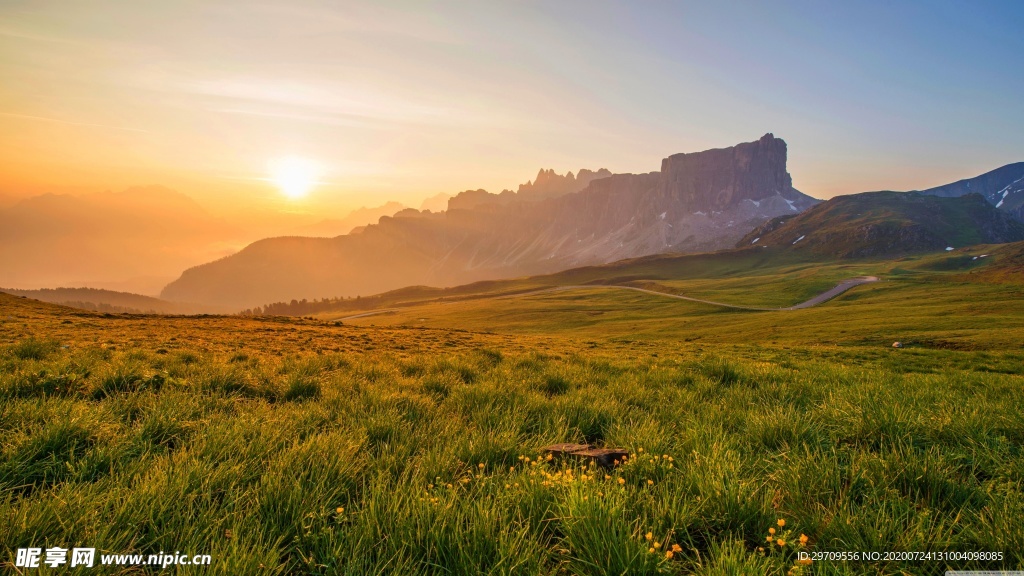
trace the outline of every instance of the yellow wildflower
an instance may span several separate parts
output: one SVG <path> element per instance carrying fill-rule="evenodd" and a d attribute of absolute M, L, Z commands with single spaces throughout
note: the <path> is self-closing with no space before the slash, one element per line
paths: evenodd
<path fill-rule="evenodd" d="M 776 542 L 778 546 L 782 547 L 786 544 L 784 540 L 780 539 L 779 538 Z"/>
<path fill-rule="evenodd" d="M 618 483 L 621 485 L 625 484 L 625 479 L 620 477 L 619 479 L 618 477 Z"/>
<path fill-rule="evenodd" d="M 651 541 L 653 538 L 653 533 L 651 532 L 649 532 L 645 534 L 645 539 L 649 541 Z"/>
<path fill-rule="evenodd" d="M 778 526 L 780 527 L 784 527 L 785 525 L 785 520 L 783 519 L 779 519 L 777 522 Z"/>
<path fill-rule="evenodd" d="M 805 534 L 801 534 L 799 538 L 799 540 L 801 544 L 805 544 L 808 542 L 808 538 Z"/>
<path fill-rule="evenodd" d="M 667 550 L 665 553 L 665 557 L 666 559 L 670 559 L 672 558 L 674 553 L 673 552 L 672 550 Z"/>
<path fill-rule="evenodd" d="M 344 513 L 344 508 L 342 507 L 338 507 L 336 510 L 337 513 L 340 514 Z"/>
<path fill-rule="evenodd" d="M 775 528 L 769 528 L 769 534 L 770 534 L 774 535 L 776 532 Z"/>

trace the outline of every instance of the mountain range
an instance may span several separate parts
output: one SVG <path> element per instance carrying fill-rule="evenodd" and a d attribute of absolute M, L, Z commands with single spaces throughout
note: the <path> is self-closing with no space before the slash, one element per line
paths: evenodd
<path fill-rule="evenodd" d="M 82 196 L 48 194 L 0 205 L 0 285 L 83 285 L 154 293 L 183 268 L 205 261 L 164 287 L 160 300 L 127 301 L 124 293 L 99 290 L 42 292 L 30 296 L 107 310 L 180 312 L 233 311 L 272 303 L 370 295 L 415 285 L 447 286 L 552 272 L 646 256 L 769 246 L 811 258 L 878 257 L 1024 239 L 1024 163 L 1010 164 L 973 178 L 915 192 L 874 192 L 848 195 L 821 202 L 794 189 L 787 168 L 787 143 L 768 133 L 758 140 L 726 148 L 672 155 L 662 160 L 660 171 L 643 174 L 615 174 L 605 169 L 564 173 L 542 168 L 533 180 L 497 194 L 478 189 L 426 198 L 417 211 L 394 201 L 295 229 L 295 236 L 262 239 L 233 254 L 243 235 L 184 195 L 157 185 Z M 94 281 L 113 272 L 127 282 Z"/>
<path fill-rule="evenodd" d="M 787 168 L 787 143 L 768 133 L 758 140 L 720 149 L 672 155 L 661 161 L 661 171 L 644 174 L 612 174 L 606 170 L 584 170 L 563 176 L 547 170 L 515 192 L 489 193 L 483 190 L 464 191 L 449 200 L 445 213 L 430 213 L 407 209 L 346 235 L 333 238 L 282 237 L 257 241 L 238 253 L 186 271 L 160 293 L 163 299 L 243 308 L 281 300 L 366 295 L 417 284 L 446 286 L 488 279 L 549 272 L 663 252 L 695 252 L 731 247 L 749 230 L 773 217 L 800 212 L 820 202 L 794 189 Z"/>
<path fill-rule="evenodd" d="M 980 194 L 987 202 L 1019 220 L 1024 221 L 1024 162 L 1010 164 L 976 177 L 929 189 L 922 191 L 923 194 L 942 197 L 957 197 L 972 193 Z"/>
<path fill-rule="evenodd" d="M 380 206 L 372 207 L 364 206 L 354 210 L 344 217 L 335 219 L 327 219 L 295 229 L 295 235 L 321 237 L 333 237 L 350 233 L 354 229 L 359 228 L 378 221 L 382 216 L 391 216 L 407 207 L 402 204 L 394 201 L 390 201 Z"/>

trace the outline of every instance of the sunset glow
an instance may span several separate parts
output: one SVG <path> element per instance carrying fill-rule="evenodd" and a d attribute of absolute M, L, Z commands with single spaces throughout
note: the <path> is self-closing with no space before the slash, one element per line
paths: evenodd
<path fill-rule="evenodd" d="M 271 178 L 283 195 L 291 199 L 299 199 L 308 195 L 318 182 L 322 169 L 316 162 L 302 157 L 289 156 L 273 160 L 269 164 Z"/>
<path fill-rule="evenodd" d="M 1024 142 L 1023 75 L 1013 73 L 1024 47 L 1019 8 L 874 4 L 744 5 L 743 10 L 684 2 L 627 4 L 611 2 L 444 3 L 296 0 L 141 3 L 92 0 L 82 3 L 0 2 L 0 286 L 30 288 L 85 285 L 156 294 L 183 271 L 267 237 L 342 234 L 404 208 L 445 211 L 448 197 L 466 190 L 515 191 L 543 169 L 643 174 L 658 171 L 667 155 L 733 146 L 770 132 L 786 141 L 794 188 L 819 200 L 861 191 L 923 189 L 978 175 L 1021 158 Z M 133 217 L 112 220 L 110 206 L 131 207 Z M 125 246 L 160 254 L 127 258 Z M 187 247 L 150 237 L 164 231 Z M 74 254 L 67 246 L 92 248 L 92 255 Z M 107 235 L 83 237 L 96 226 Z M 84 225 L 86 209 L 99 222 Z M 54 214 L 76 214 L 66 223 Z"/>
<path fill-rule="evenodd" d="M 174 571 L 227 574 L 590 575 L 781 574 L 1024 574 L 1024 206 L 1024 1 L 819 2 L 356 0 L 0 0 L 0 511 L 0 565 L 23 575 L 94 566 L 99 574 Z"/>

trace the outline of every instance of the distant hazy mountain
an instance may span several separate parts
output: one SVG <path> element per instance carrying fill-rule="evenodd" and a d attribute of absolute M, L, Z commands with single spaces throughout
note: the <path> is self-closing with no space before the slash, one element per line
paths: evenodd
<path fill-rule="evenodd" d="M 423 200 L 419 208 L 420 211 L 440 212 L 446 210 L 448 201 L 453 196 L 450 194 L 444 193 L 440 193 Z"/>
<path fill-rule="evenodd" d="M 226 312 L 215 307 L 172 302 L 132 293 L 90 288 L 66 288 L 27 290 L 0 288 L 1 292 L 81 309 L 112 313 L 169 314 L 190 314 Z"/>
<path fill-rule="evenodd" d="M 406 208 L 402 203 L 390 201 L 383 205 L 375 207 L 361 207 L 351 212 L 343 218 L 337 219 L 326 219 L 314 224 L 301 227 L 295 230 L 296 235 L 318 237 L 333 237 L 349 233 L 356 228 L 375 223 L 383 216 L 391 216 Z"/>
<path fill-rule="evenodd" d="M 1024 240 L 1024 224 L 997 209 L 979 194 L 949 197 L 941 197 L 915 192 L 870 192 L 836 197 L 791 217 L 778 217 L 753 230 L 737 243 L 736 247 L 763 246 L 782 247 L 796 251 L 841 258 L 890 256 L 955 248 L 977 244 L 1014 242 Z"/>
<path fill-rule="evenodd" d="M 160 286 L 189 266 L 231 253 L 236 232 L 221 220 L 213 217 L 187 196 L 163 187 L 153 186 L 79 196 L 46 194 L 21 200 L 12 206 L 0 210 L 0 286 L 26 287 L 112 284 L 116 283 L 134 292 L 157 292 Z"/>
<path fill-rule="evenodd" d="M 243 308 L 283 300 L 371 294 L 414 284 L 454 285 L 478 280 L 550 272 L 581 265 L 605 263 L 624 258 L 664 252 L 698 251 L 732 246 L 748 230 L 779 214 L 795 214 L 819 202 L 793 189 L 786 167 L 786 143 L 768 134 L 757 141 L 726 148 L 664 158 L 661 173 L 606 175 L 608 171 L 580 172 L 587 184 L 576 193 L 565 189 L 579 185 L 580 176 L 570 178 L 545 171 L 520 191 L 490 194 L 482 190 L 464 192 L 449 200 L 447 212 L 432 215 L 408 209 L 350 234 L 332 239 L 276 238 L 257 241 L 235 255 L 188 270 L 161 292 L 164 299 L 209 303 Z"/>
<path fill-rule="evenodd" d="M 963 180 L 953 183 L 922 191 L 923 194 L 945 197 L 957 197 L 972 193 L 980 194 L 993 206 L 1010 214 L 1019 220 L 1024 221 L 1024 162 L 1007 165 L 977 177 Z"/>

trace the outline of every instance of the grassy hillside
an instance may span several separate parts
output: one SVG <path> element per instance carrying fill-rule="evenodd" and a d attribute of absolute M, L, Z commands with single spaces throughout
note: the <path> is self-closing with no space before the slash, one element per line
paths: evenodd
<path fill-rule="evenodd" d="M 552 297 L 536 293 L 550 288 L 580 286 L 632 286 L 741 306 L 768 307 L 787 307 L 804 301 L 853 276 L 880 275 L 888 282 L 898 281 L 905 285 L 920 280 L 930 283 L 954 283 L 996 281 L 1008 284 L 1024 282 L 1020 273 L 1024 250 L 1023 242 L 999 245 L 983 245 L 887 260 L 880 259 L 824 260 L 778 247 L 752 248 L 697 255 L 665 255 L 628 260 L 602 266 L 585 267 L 549 275 L 479 283 L 445 289 L 413 287 L 368 298 L 346 301 L 342 307 L 330 306 L 316 317 L 362 324 L 429 325 L 436 327 L 459 327 L 468 319 L 460 317 L 461 310 L 479 310 L 481 324 L 473 324 L 479 328 L 486 328 L 489 315 L 508 309 L 509 301 L 521 296 Z M 635 297 L 641 309 L 649 311 L 664 305 L 671 315 L 689 309 L 715 314 L 729 312 L 716 308 L 633 294 L 623 294 L 609 290 L 608 295 Z M 558 330 L 559 322 L 553 320 L 542 325 L 524 322 L 539 331 Z M 446 317 L 450 319 L 437 324 L 424 323 L 423 317 Z M 385 314 L 351 318 L 369 311 L 389 311 Z M 502 299 L 503 305 L 494 313 L 493 299 Z M 620 310 L 627 317 L 639 310 Z M 497 321 L 494 326 L 508 328 L 509 324 Z M 605 326 L 608 317 L 594 319 Z M 587 301 L 599 293 L 590 291 Z"/>
<path fill-rule="evenodd" d="M 194 314 L 198 313 L 223 312 L 228 310 L 209 306 L 194 305 L 168 301 L 157 298 L 132 293 L 90 288 L 64 288 L 27 290 L 0 288 L 0 292 L 81 309 L 112 313 L 159 314 Z"/>
<path fill-rule="evenodd" d="M 492 299 L 483 296 L 537 287 L 535 279 L 464 291 L 458 300 L 420 302 L 388 315 L 345 321 L 294 318 L 103 316 L 0 294 L 0 512 L 0 560 L 27 546 L 95 546 L 108 552 L 212 554 L 213 564 L 203 574 L 937 574 L 948 568 L 1020 568 L 1024 546 L 1024 374 L 1024 289 L 1009 271 L 1020 248 L 1009 245 L 975 261 L 973 252 L 815 267 L 793 261 L 770 265 L 755 250 L 729 254 L 700 274 L 682 259 L 653 259 L 571 272 L 563 283 L 655 282 L 669 289 L 749 302 L 795 301 L 840 277 L 884 272 L 885 282 L 861 286 L 822 306 L 785 313 L 731 310 L 606 287 Z M 1002 561 L 797 562 L 800 551 L 981 551 L 1002 553 Z M 611 471 L 543 459 L 542 446 L 570 440 L 627 448 L 632 457 Z M 95 568 L 94 573 L 125 573 L 123 568 Z"/>
<path fill-rule="evenodd" d="M 936 197 L 919 193 L 871 192 L 836 197 L 794 216 L 778 217 L 747 234 L 736 246 L 781 246 L 788 250 L 826 258 L 890 257 L 989 243 L 1015 242 L 1024 240 L 1024 225 L 1009 215 L 998 210 L 977 194 L 951 198 Z"/>

